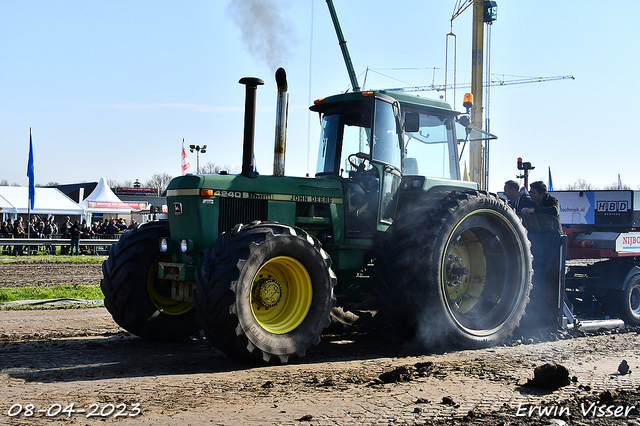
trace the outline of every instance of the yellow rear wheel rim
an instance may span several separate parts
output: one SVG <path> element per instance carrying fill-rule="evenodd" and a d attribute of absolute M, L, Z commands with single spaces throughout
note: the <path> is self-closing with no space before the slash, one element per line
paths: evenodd
<path fill-rule="evenodd" d="M 455 226 L 446 244 L 446 255 L 442 261 L 442 287 L 447 307 L 452 318 L 457 324 L 468 332 L 482 336 L 491 334 L 504 325 L 514 314 L 521 303 L 521 298 L 526 287 L 524 248 L 511 223 L 501 213 L 488 209 L 479 209 L 468 214 Z M 479 223 L 474 221 L 474 216 L 484 216 L 484 220 Z M 513 268 L 513 273 L 509 276 L 507 268 Z"/>
<path fill-rule="evenodd" d="M 446 259 L 445 273 L 445 281 L 447 293 L 459 312 L 465 313 L 475 306 L 485 286 L 487 273 L 486 264 L 482 246 L 480 243 L 473 242 L 462 245 L 454 245 L 452 246 Z M 469 241 L 476 241 L 477 239 L 472 231 L 468 230 L 461 233 L 461 237 Z"/>
<path fill-rule="evenodd" d="M 305 267 L 294 258 L 286 256 L 278 256 L 267 261 L 259 270 L 254 277 L 251 286 L 251 307 L 252 313 L 257 322 L 266 330 L 275 334 L 284 334 L 293 330 L 301 324 L 306 317 L 311 306 L 313 293 L 311 279 Z"/>

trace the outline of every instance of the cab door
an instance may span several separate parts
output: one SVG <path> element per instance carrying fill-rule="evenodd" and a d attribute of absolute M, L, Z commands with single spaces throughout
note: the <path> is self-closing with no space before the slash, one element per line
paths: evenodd
<path fill-rule="evenodd" d="M 397 205 L 398 192 L 402 177 L 401 171 L 402 167 L 402 146 L 399 121 L 399 106 L 397 102 L 391 103 L 377 99 L 375 105 L 374 134 L 372 152 L 372 161 L 378 169 L 381 177 L 379 206 L 378 229 L 384 230 L 393 223 Z"/>

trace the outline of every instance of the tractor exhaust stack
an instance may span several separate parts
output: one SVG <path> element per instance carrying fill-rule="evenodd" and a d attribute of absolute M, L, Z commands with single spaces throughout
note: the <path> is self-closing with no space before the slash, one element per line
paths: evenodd
<path fill-rule="evenodd" d="M 258 78 L 250 77 L 241 78 L 239 83 L 246 86 L 244 129 L 243 151 L 242 168 L 240 175 L 250 178 L 257 177 L 254 165 L 254 148 L 255 126 L 256 100 L 256 94 L 257 86 L 264 84 L 264 81 Z"/>
<path fill-rule="evenodd" d="M 273 176 L 285 176 L 285 162 L 286 140 L 288 116 L 288 103 L 289 99 L 287 79 L 285 70 L 279 67 L 275 74 L 278 90 L 275 133 L 274 156 L 274 167 Z"/>

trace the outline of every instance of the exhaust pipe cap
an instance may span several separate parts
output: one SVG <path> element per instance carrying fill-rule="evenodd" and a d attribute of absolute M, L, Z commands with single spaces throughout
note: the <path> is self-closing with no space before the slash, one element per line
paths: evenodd
<path fill-rule="evenodd" d="M 281 66 L 280 68 L 278 68 L 275 74 L 276 84 L 277 82 L 277 87 L 279 92 L 284 92 L 288 91 L 288 85 L 287 81 L 286 72 Z"/>
<path fill-rule="evenodd" d="M 239 80 L 239 83 L 245 85 L 249 86 L 253 86 L 264 85 L 264 81 L 262 79 L 254 77 L 244 77 Z"/>

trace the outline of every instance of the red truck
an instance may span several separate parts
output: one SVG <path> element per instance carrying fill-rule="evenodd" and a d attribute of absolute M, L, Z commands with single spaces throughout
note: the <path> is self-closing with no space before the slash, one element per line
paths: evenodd
<path fill-rule="evenodd" d="M 560 215 L 563 231 L 566 235 L 566 255 L 565 294 L 573 306 L 574 311 L 584 316 L 605 316 L 622 319 L 627 325 L 640 325 L 640 211 L 636 211 L 634 205 L 640 207 L 640 195 L 631 190 L 596 190 L 594 191 L 552 191 L 552 195 L 558 199 L 560 204 Z"/>

